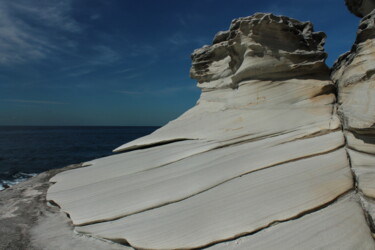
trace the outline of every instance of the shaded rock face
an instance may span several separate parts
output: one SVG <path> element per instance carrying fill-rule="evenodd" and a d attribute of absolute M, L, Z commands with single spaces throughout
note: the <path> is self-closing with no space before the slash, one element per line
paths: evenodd
<path fill-rule="evenodd" d="M 373 10 L 375 9 L 375 0 L 345 0 L 347 6 L 350 11 L 354 14 L 359 17 L 363 17 L 367 15 Z"/>
<path fill-rule="evenodd" d="M 351 51 L 341 56 L 336 62 L 333 68 L 332 77 L 338 89 L 338 112 L 342 118 L 347 144 L 352 166 L 357 182 L 358 188 L 362 196 L 362 200 L 367 208 L 372 226 L 375 216 L 374 208 L 375 188 L 375 86 L 375 9 L 370 14 L 366 16 L 361 20 L 357 34 L 356 41 Z"/>
<path fill-rule="evenodd" d="M 297 77 L 307 77 L 310 75 L 327 74 L 328 69 L 324 62 L 326 55 L 323 47 L 326 37 L 323 32 L 314 32 L 311 22 L 301 22 L 287 17 L 261 13 L 257 13 L 252 16 L 233 20 L 229 30 L 228 31 L 220 32 L 216 35 L 211 46 L 206 46 L 200 49 L 195 50 L 192 56 L 193 63 L 190 73 L 191 77 L 198 81 L 198 87 L 205 89 L 222 88 L 228 87 L 236 88 L 239 82 L 246 80 L 253 80 L 257 79 L 268 80 Z"/>
<path fill-rule="evenodd" d="M 357 83 L 344 77 L 351 60 L 341 59 L 334 74 L 335 82 L 339 88 L 340 114 L 344 120 L 345 138 L 336 108 L 335 84 L 330 80 L 329 70 L 324 61 L 326 55 L 323 48 L 325 36 L 322 32 L 314 32 L 311 24 L 280 16 L 259 13 L 252 16 L 234 20 L 229 30 L 216 34 L 212 45 L 193 51 L 191 76 L 197 80 L 202 93 L 197 105 L 163 127 L 151 134 L 123 145 L 116 149 L 119 154 L 85 163 L 89 167 L 63 172 L 50 179 L 55 183 L 48 191 L 47 199 L 59 205 L 62 211 L 68 213 L 77 232 L 141 249 L 192 249 L 196 248 L 239 249 L 375 249 L 375 244 L 371 235 L 369 214 L 373 204 L 364 202 L 364 196 L 357 195 L 356 182 L 353 178 L 351 151 L 345 147 L 350 127 L 356 128 L 353 137 L 362 148 L 372 147 L 367 140 L 358 142 L 358 134 L 367 136 L 372 109 L 362 112 L 358 121 L 349 88 Z M 372 85 L 371 80 L 363 86 Z"/>

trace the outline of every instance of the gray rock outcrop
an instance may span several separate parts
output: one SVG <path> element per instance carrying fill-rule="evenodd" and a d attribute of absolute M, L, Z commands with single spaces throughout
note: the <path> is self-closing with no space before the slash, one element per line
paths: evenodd
<path fill-rule="evenodd" d="M 363 17 L 367 15 L 374 9 L 375 9 L 375 0 L 345 0 L 347 6 L 350 11 L 354 14 L 359 17 Z"/>
<path fill-rule="evenodd" d="M 257 13 L 252 16 L 233 20 L 228 31 L 220 32 L 216 35 L 211 46 L 206 46 L 200 49 L 195 50 L 192 56 L 192 67 L 190 72 L 190 76 L 198 81 L 198 87 L 203 89 L 222 88 L 228 87 L 236 88 L 241 81 L 255 79 L 261 80 L 286 79 L 296 77 L 307 77 L 311 75 L 327 75 L 329 69 L 324 62 L 327 56 L 323 47 L 326 36 L 323 32 L 314 32 L 311 22 L 302 22 L 283 16 L 276 16 L 272 14 Z"/>

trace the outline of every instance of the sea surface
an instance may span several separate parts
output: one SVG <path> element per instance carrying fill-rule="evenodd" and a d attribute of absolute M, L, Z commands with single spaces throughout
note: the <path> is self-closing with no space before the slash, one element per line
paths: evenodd
<path fill-rule="evenodd" d="M 77 127 L 49 127 L 43 126 L 39 127 L 9 126 L 0 126 L 0 190 L 25 180 L 37 174 L 53 168 L 60 168 L 72 164 L 78 163 L 113 154 L 112 150 L 125 143 L 146 135 L 151 133 L 159 127 L 95 127 L 89 126 L 85 127 L 81 126 Z"/>

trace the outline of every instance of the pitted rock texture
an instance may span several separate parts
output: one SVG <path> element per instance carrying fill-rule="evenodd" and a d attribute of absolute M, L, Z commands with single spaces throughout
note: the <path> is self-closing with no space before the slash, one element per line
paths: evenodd
<path fill-rule="evenodd" d="M 350 11 L 354 14 L 359 17 L 363 17 L 367 15 L 375 9 L 375 0 L 345 0 L 347 6 Z"/>
<path fill-rule="evenodd" d="M 223 88 L 230 87 L 234 88 L 238 87 L 238 83 L 244 80 L 268 80 L 297 77 L 308 77 L 309 75 L 326 74 L 328 69 L 324 62 L 327 56 L 323 47 L 326 37 L 323 32 L 314 32 L 311 22 L 302 22 L 283 16 L 276 16 L 272 14 L 257 13 L 252 16 L 233 20 L 228 31 L 220 32 L 216 35 L 211 46 L 206 46 L 200 49 L 195 50 L 192 56 L 193 63 L 190 73 L 191 77 L 198 81 L 198 87 L 204 89 Z"/>
<path fill-rule="evenodd" d="M 110 240 L 139 249 L 189 249 L 209 247 L 223 249 L 249 249 L 256 243 L 259 249 L 327 249 L 335 245 L 342 249 L 375 249 L 368 218 L 369 213 L 364 213 L 362 197 L 356 195 L 356 184 L 353 178 L 350 158 L 351 152 L 346 149 L 346 142 L 341 123 L 336 111 L 335 85 L 330 79 L 329 71 L 324 62 L 326 55 L 323 48 L 325 36 L 322 32 L 314 32 L 311 24 L 272 14 L 258 13 L 252 16 L 234 20 L 229 31 L 217 33 L 212 45 L 197 50 L 192 54 L 193 64 L 190 74 L 197 80 L 202 93 L 197 105 L 175 120 L 151 134 L 123 145 L 116 149 L 119 154 L 86 162 L 87 167 L 71 170 L 59 174 L 50 179 L 53 184 L 47 193 L 47 199 L 56 203 L 69 215 L 77 232 L 102 239 Z M 346 96 L 341 94 L 340 114 L 346 114 Z M 363 125 L 369 119 L 366 112 L 361 112 L 364 119 L 358 121 Z M 357 142 L 358 146 L 367 149 L 369 142 Z M 357 107 L 348 103 L 348 109 Z M 356 141 L 358 136 L 350 139 Z"/>
<path fill-rule="evenodd" d="M 351 51 L 340 57 L 333 67 L 332 78 L 336 84 L 338 89 L 338 112 L 342 118 L 347 143 L 348 151 L 351 161 L 352 168 L 356 177 L 358 189 L 363 197 L 362 202 L 370 204 L 374 202 L 370 200 L 375 198 L 375 10 L 361 20 L 357 34 L 356 41 Z M 373 209 L 369 209 L 369 216 L 370 224 L 374 225 L 375 214 Z M 375 228 L 373 225 L 373 230 L 375 233 Z M 369 205 L 364 206 L 369 208 Z"/>

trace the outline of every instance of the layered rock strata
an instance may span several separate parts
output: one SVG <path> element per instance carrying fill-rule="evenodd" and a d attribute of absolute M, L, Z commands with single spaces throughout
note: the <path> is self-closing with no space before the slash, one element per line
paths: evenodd
<path fill-rule="evenodd" d="M 351 51 L 345 54 L 338 59 L 333 68 L 332 78 L 337 86 L 338 92 L 338 112 L 342 118 L 347 144 L 347 150 L 350 156 L 352 168 L 354 172 L 358 189 L 362 197 L 365 209 L 369 211 L 369 219 L 372 225 L 372 228 L 375 232 L 374 221 L 375 215 L 373 207 L 375 196 L 375 10 L 361 20 L 357 33 L 357 37 Z"/>
<path fill-rule="evenodd" d="M 59 205 L 70 217 L 77 232 L 143 249 L 186 249 L 208 247 L 223 249 L 248 249 L 254 245 L 261 249 L 326 249 L 336 245 L 341 249 L 375 249 L 375 245 L 361 200 L 356 194 L 354 181 L 350 161 L 341 122 L 336 112 L 335 84 L 330 80 L 329 69 L 325 64 L 324 33 L 314 31 L 311 23 L 271 14 L 258 13 L 252 16 L 234 20 L 228 31 L 220 32 L 214 37 L 213 44 L 194 51 L 191 76 L 197 80 L 202 93 L 197 105 L 178 118 L 150 135 L 128 143 L 116 149 L 120 154 L 87 162 L 89 167 L 71 170 L 58 174 L 50 180 L 55 183 L 48 191 L 47 199 Z M 345 89 L 340 87 L 340 114 L 344 114 L 346 133 L 352 135 L 357 147 L 372 148 L 368 140 L 357 139 L 370 129 L 372 109 L 356 114 L 357 104 L 352 101 L 362 90 L 345 95 L 351 84 Z M 339 86 L 346 84 L 339 67 L 333 77 Z M 362 86 L 372 86 L 370 81 Z M 370 97 L 366 103 L 374 101 Z"/>

